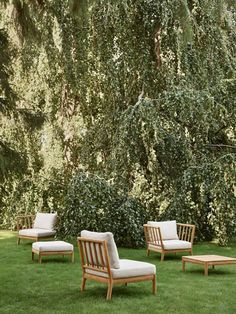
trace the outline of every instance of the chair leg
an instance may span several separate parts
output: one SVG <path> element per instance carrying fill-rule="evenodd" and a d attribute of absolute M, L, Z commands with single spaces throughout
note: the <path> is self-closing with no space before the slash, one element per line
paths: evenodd
<path fill-rule="evenodd" d="M 34 261 L 34 252 L 32 252 L 32 261 Z"/>
<path fill-rule="evenodd" d="M 128 283 L 126 281 L 125 286 L 128 286 Z"/>
<path fill-rule="evenodd" d="M 17 240 L 17 245 L 21 244 L 20 243 L 20 237 L 18 237 Z"/>
<path fill-rule="evenodd" d="M 154 275 L 152 281 L 152 292 L 155 296 L 156 292 L 156 275 Z"/>
<path fill-rule="evenodd" d="M 74 263 L 74 251 L 71 255 L 71 262 Z"/>
<path fill-rule="evenodd" d="M 147 256 L 151 255 L 150 254 L 150 250 L 148 248 L 147 250 Z"/>
<path fill-rule="evenodd" d="M 161 255 L 161 261 L 164 261 L 164 252 L 162 252 Z"/>
<path fill-rule="evenodd" d="M 193 251 L 191 249 L 190 254 L 191 255 L 193 255 Z"/>
<path fill-rule="evenodd" d="M 111 300 L 112 296 L 112 290 L 113 286 L 112 281 L 109 281 L 108 283 L 107 296 L 107 300 Z"/>
<path fill-rule="evenodd" d="M 81 291 L 84 291 L 85 289 L 86 281 L 87 279 L 83 277 L 82 280 Z"/>

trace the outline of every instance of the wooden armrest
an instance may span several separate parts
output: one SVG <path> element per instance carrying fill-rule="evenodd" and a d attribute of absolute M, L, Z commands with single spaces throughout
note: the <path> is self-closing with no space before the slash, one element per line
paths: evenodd
<path fill-rule="evenodd" d="M 189 242 L 193 243 L 195 232 L 195 225 L 190 224 L 178 223 L 177 224 L 177 231 L 179 239 L 180 240 L 188 241 Z"/>
<path fill-rule="evenodd" d="M 35 215 L 20 215 L 16 217 L 17 229 L 18 231 L 22 229 L 27 229 L 32 228 L 34 220 L 35 220 Z"/>
<path fill-rule="evenodd" d="M 150 244 L 157 245 L 158 242 L 160 244 L 158 245 L 163 247 L 162 237 L 160 227 L 156 227 L 145 224 L 144 226 L 144 230 L 146 242 L 146 244 Z"/>
<path fill-rule="evenodd" d="M 195 225 L 191 224 L 177 223 L 177 226 L 184 226 L 191 227 L 195 227 Z"/>

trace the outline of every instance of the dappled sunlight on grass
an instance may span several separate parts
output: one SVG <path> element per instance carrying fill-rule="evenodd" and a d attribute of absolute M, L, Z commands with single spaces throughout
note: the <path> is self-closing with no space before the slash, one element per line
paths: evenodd
<path fill-rule="evenodd" d="M 0 230 L 0 240 L 4 240 L 15 237 L 16 239 L 17 232 L 11 232 L 3 230 Z"/>

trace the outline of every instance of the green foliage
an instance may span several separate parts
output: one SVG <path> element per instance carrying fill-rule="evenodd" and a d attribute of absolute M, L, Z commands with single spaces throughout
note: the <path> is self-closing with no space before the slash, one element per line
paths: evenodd
<path fill-rule="evenodd" d="M 235 57 L 236 53 L 235 12 L 233 1 L 185 0 L 133 0 L 113 1 L 109 0 L 87 1 L 1 1 L 0 14 L 5 31 L 0 33 L 3 51 L 0 57 L 4 66 L 0 68 L 1 88 L 1 99 L 10 106 L 8 112 L 1 116 L 0 140 L 24 158 L 26 167 L 21 167 L 17 175 L 14 167 L 7 172 L 10 176 L 5 176 L 2 185 L 1 202 L 4 214 L 0 214 L 0 221 L 6 221 L 17 212 L 42 210 L 42 199 L 48 184 L 42 177 L 52 182 L 49 195 L 53 200 L 53 206 L 63 212 L 63 197 L 67 184 L 79 168 L 105 180 L 91 179 L 91 191 L 100 196 L 104 203 L 99 203 L 114 220 L 119 227 L 113 229 L 118 240 L 121 224 L 119 219 L 129 213 L 127 220 L 141 222 L 143 213 L 132 199 L 139 200 L 148 213 L 150 219 L 174 219 L 197 224 L 197 239 L 211 239 L 216 237 L 222 245 L 235 235 L 235 158 L 236 136 L 235 132 L 236 96 Z M 68 218 L 74 230 L 95 228 L 97 213 L 88 195 L 84 204 L 79 203 L 71 207 L 79 213 L 80 207 L 90 209 L 91 215 L 89 219 L 83 216 L 81 222 Z M 59 177 L 63 177 L 63 188 L 57 203 Z M 103 229 L 111 227 L 104 217 Z M 29 182 L 28 188 L 19 182 Z M 11 39 L 11 50 L 7 38 Z M 16 189 L 19 195 L 14 199 Z M 17 201 L 17 209 L 13 205 Z M 124 238 L 127 243 L 132 241 Z"/>
<path fill-rule="evenodd" d="M 126 197 L 128 198 L 123 198 L 123 202 L 119 207 L 115 208 L 111 208 L 106 218 L 107 221 L 104 230 L 111 230 L 115 237 L 116 242 L 121 246 L 127 247 L 139 247 L 144 245 L 143 223 L 146 223 L 149 217 L 147 211 L 140 202 L 136 198 Z"/>
<path fill-rule="evenodd" d="M 43 176 L 42 173 L 38 173 L 33 176 L 26 176 L 19 178 L 13 178 L 14 180 L 9 181 L 7 185 L 5 183 L 5 191 L 2 187 L 1 195 L 0 226 L 15 229 L 16 225 L 16 215 L 35 213 L 38 211 L 47 212 L 61 212 L 65 207 L 65 200 L 67 183 L 63 173 L 53 170 L 45 176 Z"/>
<path fill-rule="evenodd" d="M 69 186 L 65 206 L 60 213 L 61 226 L 59 232 L 60 236 L 78 236 L 83 229 L 102 232 L 107 231 L 112 232 L 118 245 L 136 247 L 144 244 L 143 224 L 146 222 L 147 218 L 146 212 L 142 205 L 136 200 L 127 196 L 125 197 L 118 194 L 117 191 L 104 180 L 92 175 L 87 174 L 83 172 L 78 172 L 73 178 Z"/>
<path fill-rule="evenodd" d="M 9 81 L 9 77 L 11 73 L 10 62 L 10 58 L 11 50 L 9 45 L 8 36 L 6 30 L 2 29 L 0 29 L 0 44 L 1 48 L 0 61 L 0 79 L 1 77 L 0 84 L 0 113 L 9 114 L 9 112 L 15 104 L 16 96 L 10 85 Z"/>
<path fill-rule="evenodd" d="M 10 173 L 14 172 L 14 173 L 18 174 L 25 170 L 27 167 L 25 156 L 14 150 L 8 145 L 0 140 L 0 181 L 4 181 L 4 178 L 8 177 Z"/>
<path fill-rule="evenodd" d="M 0 61 L 0 124 L 1 128 L 5 126 L 4 119 L 7 120 L 12 118 L 15 114 L 15 104 L 17 97 L 11 86 L 9 81 L 12 70 L 10 62 L 11 60 L 11 48 L 9 42 L 7 33 L 4 29 L 0 29 L 0 44 L 1 48 Z M 27 164 L 25 156 L 21 151 L 16 149 L 11 141 L 9 141 L 1 135 L 5 132 L 1 130 L 0 135 L 0 182 L 1 182 L 12 173 L 19 174 L 27 169 Z"/>

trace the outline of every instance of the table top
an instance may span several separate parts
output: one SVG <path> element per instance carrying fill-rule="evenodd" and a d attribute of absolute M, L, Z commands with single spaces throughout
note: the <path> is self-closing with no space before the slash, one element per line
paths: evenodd
<path fill-rule="evenodd" d="M 202 262 L 212 262 L 235 261 L 236 263 L 236 258 L 223 256 L 217 255 L 193 255 L 191 256 L 183 256 L 182 259 L 187 260 L 185 261 L 190 260 Z"/>

